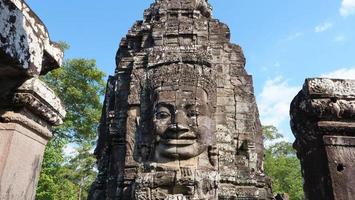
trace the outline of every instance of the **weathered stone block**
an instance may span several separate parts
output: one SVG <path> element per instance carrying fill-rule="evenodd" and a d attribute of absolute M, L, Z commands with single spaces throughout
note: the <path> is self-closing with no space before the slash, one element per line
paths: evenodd
<path fill-rule="evenodd" d="M 28 200 L 34 200 L 37 183 L 39 176 L 44 150 L 50 134 L 49 130 L 47 130 L 47 136 L 45 136 L 41 133 L 16 123 L 0 123 L 0 150 L 1 154 L 0 159 L 0 199 L 13 200 L 21 199 Z"/>
<path fill-rule="evenodd" d="M 0 52 L 1 58 L 8 62 L 2 62 L 0 67 L 11 67 L 26 71 L 27 74 L 32 75 L 37 75 L 45 73 L 59 66 L 63 57 L 63 53 L 59 46 L 49 40 L 49 37 L 46 28 L 40 20 L 27 5 L 24 1 L 18 0 L 2 0 L 0 3 L 0 36 L 1 40 L 0 45 Z"/>
<path fill-rule="evenodd" d="M 355 132 L 355 108 L 353 100 L 355 96 L 355 80 L 347 80 L 320 78 L 314 78 L 312 79 L 307 79 L 302 90 L 294 99 L 291 104 L 291 126 L 296 139 L 294 145 L 301 163 L 304 179 L 304 187 L 306 198 L 312 200 L 321 199 L 328 200 L 342 199 L 347 200 L 354 199 L 355 191 L 352 189 L 355 185 L 354 178 Z"/>

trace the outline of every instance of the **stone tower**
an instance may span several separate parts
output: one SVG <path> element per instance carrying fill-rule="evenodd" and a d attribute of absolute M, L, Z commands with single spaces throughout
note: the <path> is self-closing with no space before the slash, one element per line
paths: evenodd
<path fill-rule="evenodd" d="M 272 199 L 270 186 L 263 172 L 263 147 L 262 132 L 253 90 L 252 78 L 245 70 L 245 59 L 241 47 L 230 42 L 230 32 L 228 27 L 211 16 L 212 9 L 207 0 L 157 0 L 144 13 L 144 21 L 137 21 L 120 44 L 116 59 L 117 66 L 114 76 L 109 77 L 99 133 L 99 138 L 95 154 L 98 160 L 99 173 L 97 179 L 92 185 L 89 200 L 110 199 L 164 200 L 169 199 L 207 199 L 211 200 L 222 199 Z"/>

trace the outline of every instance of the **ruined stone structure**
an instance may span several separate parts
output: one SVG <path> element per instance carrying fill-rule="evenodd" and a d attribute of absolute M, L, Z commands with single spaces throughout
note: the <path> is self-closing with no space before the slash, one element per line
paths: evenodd
<path fill-rule="evenodd" d="M 301 163 L 304 180 L 304 188 L 306 199 L 313 200 L 351 200 L 355 199 L 355 117 L 355 80 L 346 80 L 319 78 L 307 79 L 302 91 L 295 97 L 291 105 L 291 126 L 296 138 L 294 145 Z"/>
<path fill-rule="evenodd" d="M 22 0 L 0 0 L 0 199 L 13 200 L 29 200 L 34 199 L 37 182 L 46 143 L 53 136 L 49 127 L 62 123 L 62 119 L 65 115 L 65 111 L 59 99 L 55 96 L 54 92 L 38 79 L 39 75 L 45 74 L 49 71 L 60 66 L 62 60 L 63 54 L 62 50 L 54 43 L 49 40 L 48 32 L 42 22 Z"/>
<path fill-rule="evenodd" d="M 262 132 L 253 90 L 252 78 L 245 70 L 245 59 L 241 47 L 230 42 L 230 32 L 227 26 L 211 16 L 211 7 L 206 0 L 157 0 L 144 13 L 144 20 L 136 22 L 125 38 L 122 39 L 116 58 L 117 66 L 114 76 L 109 77 L 99 133 L 99 140 L 95 151 L 98 161 L 99 174 L 91 188 L 89 200 L 108 199 L 145 200 L 188 199 L 230 199 L 251 200 L 272 199 L 269 182 L 263 172 L 263 147 Z"/>

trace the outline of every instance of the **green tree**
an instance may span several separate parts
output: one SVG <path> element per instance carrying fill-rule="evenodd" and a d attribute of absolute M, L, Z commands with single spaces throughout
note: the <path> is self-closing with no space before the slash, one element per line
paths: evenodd
<path fill-rule="evenodd" d="M 98 69 L 94 60 L 78 59 L 73 59 L 65 62 L 62 67 L 49 73 L 43 79 L 56 93 L 62 101 L 67 110 L 67 115 L 62 126 L 53 128 L 54 137 L 48 144 L 45 152 L 43 164 L 36 195 L 36 200 L 59 200 L 84 199 L 87 195 L 88 186 L 96 175 L 94 169 L 95 160 L 91 153 L 96 135 L 96 131 L 101 113 L 101 106 L 100 99 L 104 93 L 104 80 L 105 74 Z M 67 144 L 77 147 L 77 153 L 68 158 L 64 154 L 63 149 Z"/>
<path fill-rule="evenodd" d="M 62 152 L 62 150 L 66 143 L 63 139 L 55 137 L 53 140 L 48 143 L 45 151 L 39 183 L 37 188 L 36 199 L 43 200 L 66 199 L 70 200 L 75 199 L 76 191 L 77 190 L 75 185 L 65 178 L 66 170 L 65 166 L 63 168 L 64 158 Z M 59 191 L 62 191 L 65 190 L 65 193 Z"/>
<path fill-rule="evenodd" d="M 284 140 L 283 136 L 281 135 L 275 127 L 271 126 L 264 126 L 263 128 L 264 138 L 266 146 L 265 153 L 265 161 L 264 165 L 265 169 L 265 173 L 272 179 L 272 185 L 274 193 L 286 193 L 290 196 L 290 200 L 304 200 L 304 195 L 302 187 L 302 180 L 300 163 L 296 156 L 296 151 L 293 149 L 292 144 Z"/>
<path fill-rule="evenodd" d="M 65 166 L 68 168 L 70 173 L 68 173 L 68 179 L 72 182 L 78 187 L 78 191 L 77 195 L 79 200 L 83 199 L 87 199 L 88 196 L 88 192 L 92 182 L 94 181 L 96 177 L 96 173 L 93 169 L 93 165 L 96 163 L 96 159 L 93 155 L 91 151 L 93 147 L 92 143 L 87 142 L 83 142 L 77 149 L 77 155 L 72 157 L 69 161 L 69 164 Z"/>
<path fill-rule="evenodd" d="M 64 66 L 50 73 L 44 77 L 44 81 L 53 89 L 63 102 L 67 111 L 67 115 L 63 125 L 54 129 L 54 132 L 58 137 L 70 139 L 71 142 L 78 142 L 92 140 L 96 137 L 96 130 L 101 112 L 101 106 L 100 99 L 104 94 L 105 83 L 103 79 L 106 75 L 97 68 L 95 60 L 77 59 L 72 59 L 64 63 Z"/>

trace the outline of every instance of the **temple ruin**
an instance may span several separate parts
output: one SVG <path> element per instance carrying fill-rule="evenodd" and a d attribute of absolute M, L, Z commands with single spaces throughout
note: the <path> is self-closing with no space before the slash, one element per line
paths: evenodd
<path fill-rule="evenodd" d="M 144 19 L 136 22 L 121 41 L 116 58 L 116 69 L 113 76 L 109 76 L 99 129 L 97 146 L 95 150 L 99 174 L 90 189 L 89 200 L 280 200 L 289 199 L 287 194 L 279 194 L 274 199 L 271 188 L 271 180 L 265 176 L 263 168 L 264 151 L 262 131 L 255 99 L 252 78 L 245 70 L 246 61 L 241 47 L 230 42 L 230 32 L 229 27 L 212 17 L 212 9 L 207 0 L 156 0 L 144 13 Z M 39 77 L 61 65 L 63 53 L 59 45 L 51 41 L 46 27 L 23 0 L 0 0 L 0 199 L 13 200 L 23 199 L 30 200 L 34 199 L 45 146 L 52 136 L 51 127 L 62 123 L 66 113 L 61 102 L 55 94 Z M 306 200 L 355 200 L 355 138 L 355 80 L 312 78 L 306 80 L 303 88 L 291 103 L 291 127 L 296 139 L 294 146 L 301 162 Z"/>
<path fill-rule="evenodd" d="M 144 13 L 144 20 L 136 22 L 121 41 L 116 58 L 117 67 L 114 75 L 109 77 L 100 127 L 97 147 L 95 151 L 98 161 L 99 174 L 91 188 L 89 200 L 105 199 L 148 200 L 200 199 L 219 200 L 227 199 L 262 200 L 273 199 L 270 182 L 263 172 L 263 144 L 262 131 L 254 95 L 252 78 L 245 70 L 245 59 L 241 47 L 230 42 L 230 31 L 228 26 L 213 18 L 211 5 L 205 0 L 157 0 Z"/>

